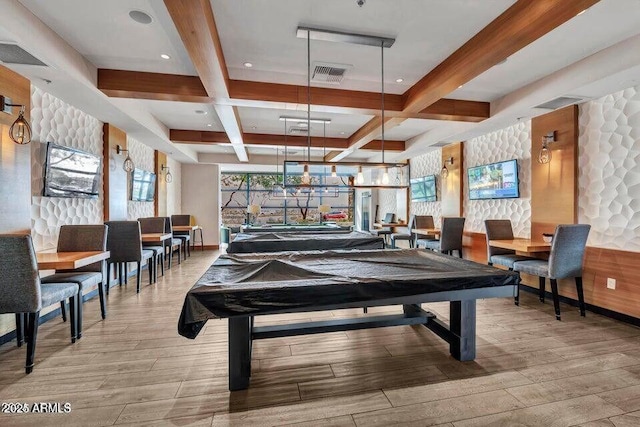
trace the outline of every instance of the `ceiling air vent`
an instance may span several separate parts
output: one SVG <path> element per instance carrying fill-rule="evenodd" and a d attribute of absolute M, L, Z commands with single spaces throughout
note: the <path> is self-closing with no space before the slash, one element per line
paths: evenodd
<path fill-rule="evenodd" d="M 7 64 L 33 65 L 40 66 L 46 66 L 46 64 L 39 60 L 16 44 L 6 43 L 0 43 L 0 62 Z"/>
<path fill-rule="evenodd" d="M 576 104 L 584 101 L 584 98 L 575 97 L 571 96 L 562 96 L 557 98 L 556 98 L 542 104 L 535 106 L 534 108 L 548 109 L 553 110 L 569 105 Z"/>
<path fill-rule="evenodd" d="M 353 66 L 349 65 L 323 62 L 314 62 L 311 81 L 313 82 L 326 84 L 339 85 L 344 78 L 347 71 Z"/>
<path fill-rule="evenodd" d="M 441 142 L 437 142 L 429 146 L 429 147 L 440 148 L 438 147 L 443 147 L 450 144 L 450 142 L 449 142 L 439 141 Z"/>
<path fill-rule="evenodd" d="M 307 135 L 308 131 L 308 129 L 307 128 L 295 127 L 290 127 L 289 130 L 289 134 L 294 135 Z"/>

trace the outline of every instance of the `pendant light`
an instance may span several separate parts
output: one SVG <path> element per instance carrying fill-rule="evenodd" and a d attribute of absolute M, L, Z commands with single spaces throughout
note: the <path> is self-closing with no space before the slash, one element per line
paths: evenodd
<path fill-rule="evenodd" d="M 311 98 L 311 94 L 310 87 L 311 81 L 310 44 L 310 30 L 307 33 L 307 96 L 308 100 L 307 111 L 307 162 L 304 166 L 302 179 L 302 183 L 306 185 L 311 184 L 311 181 L 309 171 L 310 154 L 311 142 L 311 121 L 310 112 Z"/>
<path fill-rule="evenodd" d="M 385 158 L 384 143 L 385 133 L 384 96 L 384 42 L 381 41 L 381 122 L 381 143 L 382 159 L 382 163 L 385 163 Z M 389 178 L 388 167 L 385 167 L 382 177 L 381 181 L 382 185 L 389 185 Z"/>
<path fill-rule="evenodd" d="M 323 159 L 326 158 L 326 122 L 324 122 L 323 125 Z M 325 186 L 326 184 L 327 175 L 326 170 L 326 166 L 324 166 L 323 171 L 323 179 L 325 182 Z M 324 193 L 328 193 L 328 187 L 324 186 Z"/>
<path fill-rule="evenodd" d="M 356 179 L 356 184 L 360 185 L 364 184 L 364 177 L 363 173 L 362 166 L 358 166 L 358 171 Z"/>

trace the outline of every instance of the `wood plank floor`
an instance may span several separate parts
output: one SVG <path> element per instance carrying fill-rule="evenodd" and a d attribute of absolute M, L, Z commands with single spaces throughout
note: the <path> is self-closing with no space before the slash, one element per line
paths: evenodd
<path fill-rule="evenodd" d="M 310 426 L 349 426 L 430 425 L 463 427 L 472 426 L 640 426 L 640 329 L 590 313 L 580 319 L 575 308 L 563 305 L 563 322 L 555 321 L 551 303 L 541 304 L 534 295 L 523 293 L 520 307 L 515 307 L 511 299 L 494 299 L 478 302 L 478 359 L 460 364 L 449 356 L 447 345 L 424 328 L 408 326 L 273 339 L 254 343 L 252 387 L 245 391 L 230 393 L 227 389 L 227 333 L 225 320 L 210 321 L 196 340 L 181 338 L 175 329 L 185 293 L 219 253 L 196 251 L 188 261 L 174 267 L 155 285 L 144 285 L 140 294 L 135 294 L 135 284 L 112 289 L 108 302 L 108 319 L 100 320 L 97 298 L 85 304 L 84 337 L 74 345 L 68 341 L 68 325 L 57 318 L 44 324 L 39 331 L 35 369 L 29 377 L 24 374 L 25 347 L 18 349 L 13 341 L 0 347 L 0 402 L 70 402 L 71 414 L 0 415 L 0 426 L 96 426 L 119 425 L 182 426 L 260 426 L 283 425 Z M 360 309 L 271 316 L 256 319 L 259 324 L 363 315 Z M 448 303 L 427 305 L 442 318 L 448 318 Z M 397 307 L 381 307 L 369 312 L 400 312 Z"/>

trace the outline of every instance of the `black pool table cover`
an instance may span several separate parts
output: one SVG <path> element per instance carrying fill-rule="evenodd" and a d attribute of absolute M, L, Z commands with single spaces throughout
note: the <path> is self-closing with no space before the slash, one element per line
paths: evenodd
<path fill-rule="evenodd" d="M 442 254 L 418 249 L 395 250 L 285 252 L 275 253 L 229 254 L 220 256 L 188 292 L 185 299 L 178 326 L 178 332 L 188 338 L 195 338 L 208 319 L 272 314 L 315 309 L 337 305 L 355 307 L 366 306 L 366 302 L 401 297 L 406 297 L 439 292 L 517 285 L 519 279 L 516 273 Z"/>
<path fill-rule="evenodd" d="M 227 253 L 279 252 L 284 251 L 309 251 L 313 250 L 356 249 L 360 250 L 383 249 L 385 244 L 382 237 L 360 232 L 338 233 L 334 234 L 324 233 L 314 234 L 284 233 L 274 232 L 261 234 L 251 234 L 241 233 L 237 235 L 227 248 Z"/>

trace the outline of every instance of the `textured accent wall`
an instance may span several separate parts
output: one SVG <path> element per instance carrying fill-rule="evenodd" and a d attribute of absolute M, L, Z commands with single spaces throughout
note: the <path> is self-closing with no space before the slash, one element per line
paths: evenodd
<path fill-rule="evenodd" d="M 640 86 L 635 86 L 583 104 L 579 107 L 579 171 L 578 182 L 579 188 L 578 219 L 580 223 L 587 223 L 592 225 L 588 245 L 606 248 L 640 251 Z"/>
<path fill-rule="evenodd" d="M 31 212 L 32 234 L 36 251 L 55 249 L 60 226 L 66 224 L 94 224 L 103 222 L 103 196 L 101 187 L 99 198 L 90 199 L 42 197 L 44 168 L 46 157 L 46 145 L 48 141 L 86 151 L 99 156 L 103 157 L 102 123 L 93 117 L 49 94 L 33 86 L 31 92 L 31 116 L 33 135 L 31 146 L 31 181 L 32 199 Z"/>
<path fill-rule="evenodd" d="M 531 121 L 526 121 L 470 140 L 465 143 L 464 156 L 464 214 L 466 218 L 465 231 L 485 233 L 484 219 L 511 219 L 515 235 L 519 237 L 530 237 L 531 217 Z M 514 159 L 518 160 L 520 187 L 520 198 L 516 199 L 478 200 L 472 201 L 468 200 L 468 180 L 466 170 L 470 167 L 507 160 Z"/>
<path fill-rule="evenodd" d="M 436 227 L 440 227 L 441 211 L 441 180 L 439 175 L 442 168 L 442 149 L 435 149 L 423 155 L 411 159 L 410 166 L 411 178 L 417 178 L 436 174 L 436 180 L 438 201 L 434 202 L 410 202 L 410 215 L 429 215 L 433 216 Z"/>
<path fill-rule="evenodd" d="M 182 213 L 182 196 L 181 192 L 182 172 L 182 164 L 170 158 L 167 159 L 173 179 L 172 183 L 166 184 L 167 192 L 167 215 L 169 216 Z"/>
<path fill-rule="evenodd" d="M 152 172 L 155 172 L 154 158 L 154 150 L 151 148 L 128 136 L 127 137 L 127 148 L 130 150 L 129 153 L 137 169 L 141 169 Z M 140 202 L 128 200 L 127 213 L 129 220 L 136 220 L 142 217 L 154 217 L 154 202 Z M 127 193 L 129 200 L 131 195 Z M 130 180 L 128 183 L 130 189 Z M 157 177 L 159 180 L 161 177 Z"/>

